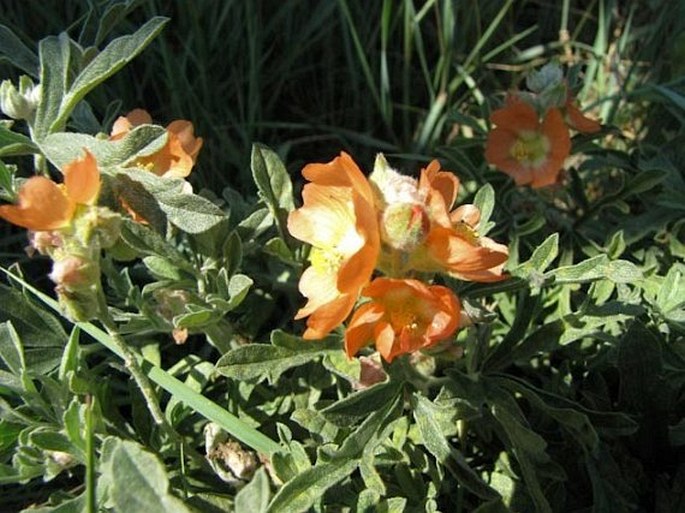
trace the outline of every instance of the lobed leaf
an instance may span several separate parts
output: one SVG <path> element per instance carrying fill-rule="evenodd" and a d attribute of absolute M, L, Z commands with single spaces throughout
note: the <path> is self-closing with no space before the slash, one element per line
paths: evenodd
<path fill-rule="evenodd" d="M 105 440 L 112 445 L 108 457 L 103 463 L 103 473 L 109 484 L 109 497 L 117 511 L 125 512 L 162 511 L 169 513 L 191 513 L 190 509 L 184 505 L 180 499 L 170 493 L 170 486 L 164 465 L 156 456 L 145 450 L 135 442 L 111 438 Z"/>

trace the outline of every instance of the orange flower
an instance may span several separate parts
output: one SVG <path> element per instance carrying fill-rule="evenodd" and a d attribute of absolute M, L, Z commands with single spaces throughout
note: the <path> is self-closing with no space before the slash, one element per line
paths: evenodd
<path fill-rule="evenodd" d="M 567 124 L 573 129 L 579 132 L 589 134 L 598 132 L 601 128 L 601 124 L 595 120 L 585 116 L 575 104 L 575 100 L 573 96 L 569 91 L 564 107 L 564 110 Z"/>
<path fill-rule="evenodd" d="M 508 257 L 507 247 L 479 234 L 474 228 L 480 220 L 480 211 L 475 205 L 465 204 L 450 212 L 457 195 L 459 181 L 452 172 L 440 171 L 440 163 L 436 159 L 420 172 L 419 189 L 421 196 L 425 197 L 426 207 L 431 219 L 431 224 L 424 243 L 415 249 L 409 256 L 407 267 L 416 270 L 426 272 L 444 272 L 463 280 L 483 282 L 490 282 L 504 279 L 503 267 Z"/>
<path fill-rule="evenodd" d="M 197 155 L 203 144 L 203 139 L 195 137 L 192 123 L 185 120 L 175 120 L 167 126 L 167 143 L 163 148 L 151 155 L 140 157 L 135 164 L 148 169 L 158 176 L 184 178 L 189 175 L 196 160 Z M 121 117 L 114 122 L 110 136 L 110 140 L 117 140 L 122 138 L 136 126 L 153 123 L 150 116 L 144 109 L 136 109 Z"/>
<path fill-rule="evenodd" d="M 396 356 L 427 348 L 451 336 L 458 328 L 461 307 L 457 298 L 448 288 L 440 286 L 430 286 L 414 279 L 402 279 L 377 278 L 361 291 L 363 295 L 372 299 L 355 310 L 345 334 L 345 350 L 348 357 L 352 357 L 363 347 L 372 342 L 385 360 L 391 362 Z"/>
<path fill-rule="evenodd" d="M 530 184 L 534 189 L 555 183 L 565 159 L 569 155 L 571 146 L 569 132 L 559 108 L 549 108 L 541 122 L 534 108 L 516 96 L 510 95 L 507 99 L 506 106 L 493 112 L 490 119 L 497 126 L 489 133 L 486 145 L 485 156 L 488 162 L 514 178 L 517 185 Z"/>
<path fill-rule="evenodd" d="M 64 183 L 59 185 L 44 176 L 35 176 L 28 179 L 21 187 L 18 194 L 18 205 L 0 205 L 0 216 L 13 224 L 35 231 L 44 231 L 57 230 L 70 226 L 79 205 L 93 205 L 97 199 L 100 187 L 100 173 L 94 156 L 86 150 L 84 157 L 65 165 L 63 169 Z"/>
<path fill-rule="evenodd" d="M 309 258 L 312 265 L 305 270 L 300 280 L 299 290 L 309 301 L 297 312 L 295 319 L 308 317 L 304 338 L 311 339 L 322 338 L 343 322 L 352 310 L 361 290 L 369 281 L 378 257 L 380 245 L 377 219 L 373 204 L 372 190 L 366 178 L 349 155 L 343 153 L 327 164 L 308 164 L 302 171 L 303 176 L 310 181 L 303 189 L 303 206 L 289 214 L 288 228 L 293 237 L 313 245 Z"/>

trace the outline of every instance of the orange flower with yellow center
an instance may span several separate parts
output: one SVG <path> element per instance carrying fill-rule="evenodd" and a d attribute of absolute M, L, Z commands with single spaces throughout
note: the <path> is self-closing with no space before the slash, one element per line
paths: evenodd
<path fill-rule="evenodd" d="M 566 158 L 570 152 L 571 144 L 568 128 L 559 109 L 549 107 L 541 122 L 536 111 L 533 107 L 516 96 L 510 95 L 504 107 L 493 112 L 490 119 L 496 126 L 488 135 L 485 152 L 485 158 L 492 165 L 514 178 L 517 185 L 529 185 L 534 188 L 543 187 L 555 183 Z"/>
<path fill-rule="evenodd" d="M 303 188 L 303 206 L 289 214 L 288 221 L 288 230 L 294 237 L 311 245 L 310 264 L 299 281 L 299 290 L 309 300 L 297 313 L 295 319 L 308 318 L 304 339 L 321 339 L 345 320 L 353 308 L 361 290 L 369 281 L 377 262 L 380 245 L 378 223 L 373 204 L 372 190 L 366 178 L 349 155 L 343 153 L 327 164 L 308 164 L 301 173 L 309 182 Z"/>
<path fill-rule="evenodd" d="M 352 357 L 364 346 L 374 343 L 377 350 L 387 362 L 391 362 L 395 357 L 430 347 L 451 336 L 458 328 L 461 307 L 456 296 L 446 287 L 425 284 L 419 280 L 405 279 L 377 278 L 361 291 L 363 295 L 371 299 L 363 304 L 353 314 L 345 334 L 345 350 L 348 357 Z"/>
<path fill-rule="evenodd" d="M 186 120 L 175 120 L 166 127 L 167 133 L 167 142 L 163 148 L 153 154 L 136 159 L 136 165 L 147 169 L 159 176 L 177 178 L 184 178 L 189 175 L 195 163 L 198 154 L 203 144 L 203 138 L 195 137 L 192 123 Z M 117 140 L 122 138 L 134 128 L 140 125 L 152 123 L 152 118 L 144 109 L 136 109 L 121 117 L 114 122 L 110 136 L 110 140 Z"/>
<path fill-rule="evenodd" d="M 504 279 L 503 267 L 508 257 L 507 247 L 479 234 L 475 228 L 480 220 L 480 211 L 475 205 L 465 204 L 450 212 L 458 194 L 459 181 L 453 173 L 446 171 L 441 171 L 439 162 L 435 160 L 422 170 L 418 185 L 420 196 L 425 198 L 425 207 L 431 222 L 424 241 L 408 255 L 407 268 L 423 272 L 443 272 L 463 280 L 483 282 L 490 282 Z"/>
<path fill-rule="evenodd" d="M 94 156 L 86 150 L 83 159 L 78 159 L 64 166 L 62 170 L 64 177 L 64 184 L 57 184 L 44 176 L 35 176 L 28 179 L 21 187 L 18 193 L 18 203 L 14 205 L 6 205 L 0 206 L 0 217 L 14 224 L 28 229 L 32 231 L 50 231 L 63 229 L 70 226 L 78 210 L 79 205 L 92 205 L 96 202 L 100 188 L 100 173 Z"/>

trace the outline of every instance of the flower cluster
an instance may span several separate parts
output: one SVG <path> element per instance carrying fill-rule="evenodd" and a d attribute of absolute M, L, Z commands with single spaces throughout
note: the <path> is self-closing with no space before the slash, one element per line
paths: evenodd
<path fill-rule="evenodd" d="M 351 317 L 345 335 L 345 352 L 351 357 L 371 342 L 388 363 L 399 355 L 430 347 L 454 334 L 459 326 L 461 307 L 459 300 L 447 287 L 429 284 L 426 280 L 438 272 L 461 279 L 487 282 L 503 279 L 503 267 L 508 255 L 507 247 L 477 233 L 476 227 L 481 214 L 475 205 L 464 205 L 452 210 L 460 183 L 453 173 L 441 170 L 438 161 L 433 161 L 422 171 L 418 180 L 401 174 L 389 166 L 383 155 L 379 155 L 368 179 L 349 155 L 342 153 L 328 164 L 308 164 L 301 173 L 308 182 L 303 189 L 303 206 L 289 214 L 288 229 L 294 237 L 311 245 L 310 264 L 301 277 L 299 288 L 308 301 L 296 314 L 296 319 L 307 318 L 306 339 L 321 339 L 344 322 L 358 305 Z"/>
<path fill-rule="evenodd" d="M 531 92 L 513 92 L 507 95 L 504 107 L 494 111 L 490 119 L 495 126 L 488 135 L 485 153 L 486 161 L 514 178 L 517 185 L 529 185 L 535 189 L 556 183 L 565 160 L 571 149 L 570 129 L 583 133 L 596 133 L 602 128 L 597 121 L 584 116 L 577 106 L 575 100 L 559 66 L 550 64 L 528 77 L 527 84 Z"/>
<path fill-rule="evenodd" d="M 50 277 L 56 285 L 56 291 L 61 303 L 73 319 L 82 320 L 94 316 L 98 305 L 96 295 L 99 282 L 99 252 L 101 248 L 111 246 L 117 239 L 119 232 L 120 217 L 112 211 L 96 206 L 101 186 L 101 175 L 94 156 L 86 150 L 84 156 L 64 166 L 62 170 L 64 181 L 60 185 L 43 176 L 34 176 L 25 181 L 19 191 L 17 204 L 0 205 L 0 217 L 14 224 L 29 229 L 32 248 L 42 254 L 49 255 L 54 262 Z"/>
<path fill-rule="evenodd" d="M 59 184 L 42 175 L 36 175 L 26 180 L 19 189 L 15 204 L 0 205 L 0 217 L 16 225 L 29 230 L 30 250 L 49 256 L 54 264 L 49 278 L 54 282 L 59 301 L 69 317 L 75 320 L 86 320 L 98 316 L 100 285 L 100 250 L 113 246 L 119 239 L 121 220 L 117 205 L 99 206 L 98 202 L 103 184 L 102 174 L 94 155 L 84 147 L 84 155 L 62 167 L 63 182 Z M 163 147 L 149 155 L 143 155 L 131 164 L 136 168 L 145 169 L 162 177 L 186 177 L 190 173 L 202 144 L 202 138 L 194 138 L 192 123 L 179 119 L 167 126 L 167 141 Z M 151 123 L 151 118 L 145 111 L 138 109 L 115 121 L 109 140 L 119 140 L 136 126 Z M 136 221 L 146 222 L 121 199 L 125 211 Z"/>

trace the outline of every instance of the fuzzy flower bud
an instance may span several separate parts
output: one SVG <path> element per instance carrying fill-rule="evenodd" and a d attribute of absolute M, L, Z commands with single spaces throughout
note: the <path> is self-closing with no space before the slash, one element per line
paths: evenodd
<path fill-rule="evenodd" d="M 4 80 L 0 85 L 0 109 L 4 114 L 13 119 L 22 120 L 32 120 L 40 98 L 40 85 L 34 85 L 31 79 L 26 76 L 22 76 L 19 81 L 19 88 L 18 90 L 10 80 Z"/>
<path fill-rule="evenodd" d="M 51 273 L 49 275 L 50 279 L 60 288 L 66 290 L 76 290 L 86 288 L 92 285 L 99 277 L 99 271 L 96 265 L 91 261 L 78 255 L 71 255 L 64 258 L 54 261 Z"/>
<path fill-rule="evenodd" d="M 550 108 L 561 107 L 565 104 L 567 96 L 567 87 L 561 67 L 555 63 L 548 63 L 539 70 L 532 72 L 526 79 L 526 86 L 533 92 L 534 104 L 540 113 L 544 113 Z"/>
<path fill-rule="evenodd" d="M 59 231 L 37 231 L 33 232 L 29 232 L 29 247 L 26 249 L 30 256 L 35 251 L 42 255 L 47 255 L 52 253 L 56 249 L 63 245 L 63 237 Z"/>
<path fill-rule="evenodd" d="M 381 224 L 381 230 L 382 240 L 390 246 L 401 251 L 410 251 L 415 248 L 423 242 L 428 234 L 430 227 L 430 220 L 423 205 L 416 203 L 395 203 L 388 206 L 383 212 Z"/>

